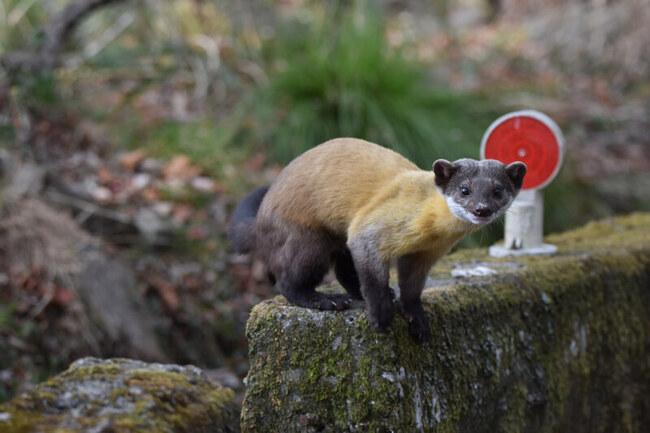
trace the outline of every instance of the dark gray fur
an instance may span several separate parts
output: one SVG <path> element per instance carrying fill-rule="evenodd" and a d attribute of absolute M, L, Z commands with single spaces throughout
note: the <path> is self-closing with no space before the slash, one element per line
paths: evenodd
<path fill-rule="evenodd" d="M 443 195 L 451 198 L 467 212 L 479 218 L 490 218 L 498 215 L 505 210 L 516 196 L 521 188 L 526 170 L 526 166 L 520 162 L 515 162 L 507 166 L 497 160 L 488 160 L 478 161 L 470 159 L 461 159 L 454 162 L 450 162 L 446 160 L 437 160 L 433 166 L 436 184 Z M 463 190 L 465 188 L 469 193 L 465 194 Z"/>
<path fill-rule="evenodd" d="M 228 233 L 228 237 L 235 252 L 242 254 L 252 252 L 255 244 L 255 223 L 258 210 L 264 197 L 269 190 L 269 186 L 264 186 L 256 189 L 241 201 L 236 208 L 233 214 L 230 228 Z"/>
<path fill-rule="evenodd" d="M 255 227 L 257 235 L 255 253 L 267 266 L 271 279 L 277 281 L 277 286 L 282 294 L 291 302 L 299 306 L 329 310 L 337 310 L 349 308 L 350 298 L 362 299 L 359 281 L 354 263 L 345 243 L 345 237 L 338 236 L 326 230 L 308 228 L 287 221 L 267 218 L 259 218 Z M 333 264 L 338 280 L 350 295 L 326 295 L 314 290 L 320 283 Z"/>

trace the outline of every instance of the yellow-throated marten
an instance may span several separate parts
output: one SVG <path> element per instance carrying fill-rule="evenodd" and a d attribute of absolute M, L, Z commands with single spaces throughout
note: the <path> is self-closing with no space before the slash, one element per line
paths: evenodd
<path fill-rule="evenodd" d="M 495 160 L 476 161 L 467 158 L 452 162 L 440 159 L 434 162 L 432 172 L 423 170 L 392 150 L 359 139 L 342 138 L 329 141 L 306 152 L 286 166 L 271 186 L 257 189 L 240 203 L 233 216 L 230 238 L 235 250 L 241 253 L 252 252 L 267 265 L 271 277 L 288 300 L 300 306 L 323 309 L 348 309 L 350 297 L 365 300 L 369 319 L 375 330 L 384 331 L 391 323 L 395 313 L 392 291 L 389 287 L 389 261 L 396 257 L 401 304 L 412 338 L 421 342 L 430 339 L 430 330 L 420 299 L 426 278 L 433 264 L 466 234 L 478 229 L 504 213 L 520 190 L 526 170 L 524 163 L 516 162 L 507 166 Z M 333 264 L 337 279 L 350 295 L 325 295 L 314 290 Z"/>

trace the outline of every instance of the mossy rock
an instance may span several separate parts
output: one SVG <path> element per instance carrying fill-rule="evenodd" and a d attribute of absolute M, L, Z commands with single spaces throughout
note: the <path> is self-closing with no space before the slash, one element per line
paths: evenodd
<path fill-rule="evenodd" d="M 650 214 L 639 214 L 589 224 L 581 229 L 547 238 L 545 242 L 557 245 L 560 251 L 554 256 L 495 259 L 488 256 L 485 249 L 458 252 L 447 257 L 431 274 L 431 281 L 445 284 L 425 290 L 423 301 L 431 321 L 432 343 L 422 346 L 409 339 L 406 321 L 398 314 L 388 334 L 377 334 L 370 329 L 362 303 L 342 312 L 324 312 L 292 306 L 280 296 L 255 306 L 248 322 L 251 367 L 246 382 L 247 391 L 241 418 L 243 432 L 569 432 L 644 432 L 650 424 L 650 234 Z M 497 271 L 494 275 L 458 279 L 451 276 L 452 269 L 479 266 Z"/>
<path fill-rule="evenodd" d="M 94 358 L 84 358 L 72 364 L 68 370 L 44 383 L 37 385 L 34 390 L 23 394 L 0 406 L 0 430 L 4 433 L 70 433 L 75 432 L 116 433 L 159 432 L 190 433 L 229 433 L 239 432 L 239 408 L 232 390 L 210 383 L 198 367 L 148 363 L 125 359 L 102 360 Z"/>

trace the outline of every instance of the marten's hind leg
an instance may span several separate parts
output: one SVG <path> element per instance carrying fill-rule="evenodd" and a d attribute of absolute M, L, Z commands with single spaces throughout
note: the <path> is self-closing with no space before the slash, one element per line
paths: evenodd
<path fill-rule="evenodd" d="M 299 306 L 324 310 L 339 310 L 349 308 L 351 298 L 347 295 L 328 295 L 315 291 L 316 286 L 321 283 L 330 266 L 332 242 L 326 234 L 313 230 L 296 227 L 285 227 L 286 236 L 283 242 L 276 242 L 279 248 L 267 252 L 270 270 L 277 277 L 277 285 L 283 295 L 291 302 Z"/>
<path fill-rule="evenodd" d="M 363 299 L 360 288 L 359 277 L 355 268 L 352 256 L 348 248 L 346 247 L 336 253 L 333 258 L 334 262 L 334 269 L 337 280 L 351 296 L 354 299 Z"/>

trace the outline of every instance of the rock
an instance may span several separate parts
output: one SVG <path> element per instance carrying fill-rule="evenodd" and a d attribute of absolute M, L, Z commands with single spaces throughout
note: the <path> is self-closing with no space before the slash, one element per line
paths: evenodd
<path fill-rule="evenodd" d="M 93 200 L 98 203 L 108 203 L 113 198 L 113 194 L 109 188 L 102 186 L 95 186 L 89 189 L 90 195 Z"/>
<path fill-rule="evenodd" d="M 152 176 L 147 173 L 137 173 L 133 175 L 130 181 L 130 186 L 131 190 L 136 191 L 140 191 L 150 185 L 152 181 Z"/>
<path fill-rule="evenodd" d="M 156 211 L 146 207 L 142 207 L 137 210 L 134 219 L 134 223 L 139 232 L 146 241 L 151 245 L 168 245 L 171 243 L 173 235 L 170 224 L 166 221 L 162 219 Z"/>
<path fill-rule="evenodd" d="M 0 148 L 0 179 L 2 179 L 8 174 L 10 169 L 14 162 L 12 155 L 4 148 Z"/>
<path fill-rule="evenodd" d="M 28 162 L 27 163 L 19 164 L 13 170 L 9 183 L 4 192 L 5 198 L 12 200 L 18 200 L 24 197 L 35 196 L 40 192 L 44 184 L 46 173 L 46 169 L 34 163 Z"/>
<path fill-rule="evenodd" d="M 143 172 L 157 177 L 160 176 L 165 166 L 165 163 L 159 160 L 152 158 L 144 158 L 140 163 L 138 168 Z"/>
<path fill-rule="evenodd" d="M 206 193 L 210 193 L 214 192 L 216 188 L 216 184 L 211 178 L 203 176 L 199 176 L 194 178 L 190 180 L 190 186 L 195 190 L 199 192 Z"/>
<path fill-rule="evenodd" d="M 167 359 L 157 342 L 154 324 L 154 318 L 145 309 L 142 300 L 137 298 L 136 281 L 132 271 L 118 261 L 110 258 L 100 248 L 87 248 L 80 259 L 81 271 L 73 278 L 76 282 L 76 287 L 83 299 L 87 310 L 96 323 L 105 334 L 104 339 L 114 345 L 113 355 L 136 357 L 152 361 L 163 361 Z"/>
<path fill-rule="evenodd" d="M 109 433 L 167 432 L 184 433 L 239 433 L 239 408 L 232 390 L 210 382 L 198 367 L 163 364 L 150 364 L 139 361 L 124 359 L 101 360 L 96 358 L 84 358 L 72 364 L 68 370 L 27 392 L 0 406 L 0 431 L 7 433 L 37 432 L 41 433 L 58 432 Z"/>
<path fill-rule="evenodd" d="M 81 230 L 69 216 L 34 198 L 4 203 L 0 213 L 0 243 L 3 247 L 7 268 L 18 275 L 23 274 L 29 275 L 33 269 L 41 269 L 65 282 L 68 289 L 74 292 L 78 305 L 68 312 L 70 322 L 66 328 L 71 335 L 57 333 L 56 337 L 65 339 L 71 343 L 72 349 L 66 345 L 64 352 L 69 352 L 102 356 L 123 356 L 154 361 L 163 361 L 167 359 L 159 345 L 154 325 L 154 317 L 144 308 L 142 294 L 137 290 L 135 277 L 132 271 L 115 259 L 108 255 L 102 242 Z M 47 332 L 56 332 L 55 327 L 49 326 Z"/>
<path fill-rule="evenodd" d="M 290 305 L 280 296 L 255 306 L 247 326 L 251 366 L 246 382 L 246 395 L 241 419 L 243 432 L 528 432 L 633 432 L 644 431 L 650 421 L 650 290 L 650 214 L 640 214 L 590 224 L 583 228 L 546 239 L 560 248 L 556 256 L 498 259 L 487 256 L 485 249 L 461 251 L 444 259 L 435 270 L 432 281 L 447 281 L 449 285 L 427 289 L 422 297 L 430 319 L 433 339 L 429 345 L 417 345 L 409 338 L 407 322 L 398 314 L 387 334 L 372 332 L 361 302 L 344 312 L 315 311 Z M 451 279 L 451 269 L 478 265 L 496 270 L 498 274 Z"/>

